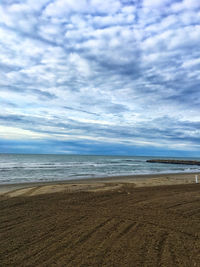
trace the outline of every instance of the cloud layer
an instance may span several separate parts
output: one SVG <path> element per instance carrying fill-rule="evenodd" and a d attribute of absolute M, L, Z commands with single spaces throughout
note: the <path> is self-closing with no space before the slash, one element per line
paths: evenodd
<path fill-rule="evenodd" d="M 117 154 L 151 153 L 171 151 L 182 151 L 199 156 L 200 137 L 200 3 L 195 0 L 145 0 L 141 1 L 113 0 L 104 1 L 96 0 L 53 0 L 27 1 L 3 0 L 0 5 L 0 152 L 20 152 L 27 151 L 55 153 L 86 153 Z"/>

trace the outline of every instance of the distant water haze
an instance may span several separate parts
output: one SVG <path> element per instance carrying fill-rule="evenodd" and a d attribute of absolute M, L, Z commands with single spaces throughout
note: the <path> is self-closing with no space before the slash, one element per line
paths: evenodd
<path fill-rule="evenodd" d="M 161 164 L 159 163 L 147 163 L 146 159 L 154 159 L 155 157 L 112 156 L 97 156 L 89 155 L 91 156 L 81 155 L 46 155 L 24 154 L 0 154 L 0 184 L 11 183 L 20 183 L 29 182 L 71 180 L 86 178 L 94 179 L 98 177 L 104 177 L 126 175 L 148 174 L 171 173 L 198 172 L 200 171 L 200 166 L 188 165 Z M 200 160 L 200 158 L 182 158 L 180 159 L 193 160 Z M 176 160 L 181 158 L 172 158 Z M 169 160 L 169 157 L 165 158 Z"/>

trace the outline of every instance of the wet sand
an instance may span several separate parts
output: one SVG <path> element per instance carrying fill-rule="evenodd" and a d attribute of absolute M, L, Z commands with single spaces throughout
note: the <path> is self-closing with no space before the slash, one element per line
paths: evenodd
<path fill-rule="evenodd" d="M 195 183 L 194 174 L 174 175 L 166 175 L 158 176 L 122 177 L 93 180 L 86 180 L 61 183 L 36 183 L 20 185 L 1 186 L 0 209 L 0 260 L 1 266 L 200 266 L 200 185 Z"/>

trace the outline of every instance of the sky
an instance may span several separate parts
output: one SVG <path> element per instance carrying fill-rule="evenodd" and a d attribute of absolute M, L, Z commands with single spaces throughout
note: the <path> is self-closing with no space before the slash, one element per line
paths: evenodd
<path fill-rule="evenodd" d="M 194 0 L 77 0 L 0 0 L 0 153 L 47 153 L 125 155 L 200 156 L 200 0 Z"/>

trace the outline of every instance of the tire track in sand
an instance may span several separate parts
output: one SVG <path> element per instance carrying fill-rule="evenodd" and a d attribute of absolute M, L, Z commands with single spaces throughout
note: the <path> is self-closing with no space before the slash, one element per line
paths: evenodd
<path fill-rule="evenodd" d="M 161 237 L 156 248 L 158 252 L 157 255 L 157 266 L 162 266 L 162 260 L 163 256 L 166 243 L 168 237 L 168 233 L 164 233 Z"/>
<path fill-rule="evenodd" d="M 62 241 L 58 247 L 53 251 L 52 252 L 51 256 L 46 260 L 42 263 L 46 265 L 47 267 L 50 262 L 57 260 L 65 255 L 65 249 L 70 249 L 71 251 L 78 246 L 82 245 L 83 244 L 92 237 L 93 233 L 94 234 L 100 229 L 114 219 L 112 218 L 108 218 L 99 224 L 90 231 L 86 233 L 85 233 L 74 243 L 73 244 L 73 239 L 69 241 L 62 240 Z M 71 261 L 71 258 L 68 260 Z M 33 263 L 36 264 L 36 263 L 37 262 Z"/>

